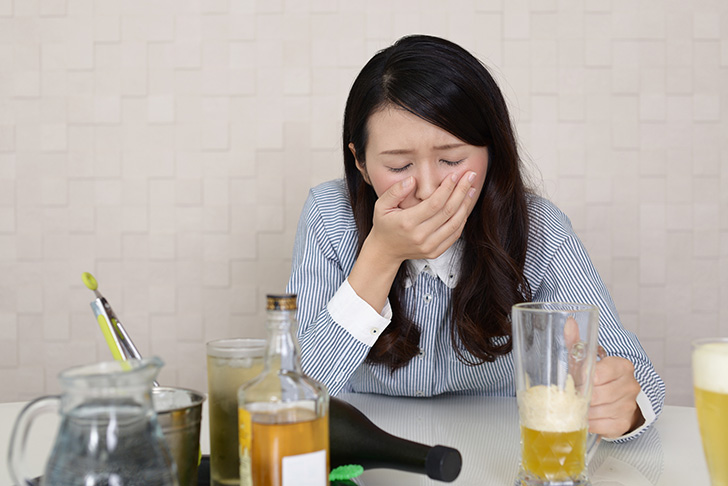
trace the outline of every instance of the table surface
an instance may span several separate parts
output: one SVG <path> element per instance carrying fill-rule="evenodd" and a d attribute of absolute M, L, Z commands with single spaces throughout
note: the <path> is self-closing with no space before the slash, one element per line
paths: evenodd
<path fill-rule="evenodd" d="M 377 425 L 391 434 L 430 445 L 438 444 L 457 448 L 463 456 L 463 470 L 453 485 L 513 485 L 519 462 L 519 433 L 517 407 L 514 398 L 445 396 L 430 398 L 402 398 L 363 394 L 350 394 L 341 396 L 363 412 Z M 666 406 L 655 425 L 639 438 L 624 444 L 601 442 L 589 465 L 589 472 L 593 486 L 634 486 L 651 485 L 662 486 L 679 485 L 706 486 L 710 484 L 702 450 L 695 411 L 692 407 Z M 31 452 L 27 465 L 29 475 L 40 475 L 59 421 L 55 416 L 41 416 L 31 430 L 28 448 Z M 367 470 L 356 482 L 362 486 L 420 486 L 444 484 L 421 475 L 384 469 Z M 0 403 L 0 485 L 11 484 L 6 464 L 7 450 L 13 424 L 24 403 Z M 201 436 L 202 453 L 209 453 L 208 418 L 204 412 Z"/>

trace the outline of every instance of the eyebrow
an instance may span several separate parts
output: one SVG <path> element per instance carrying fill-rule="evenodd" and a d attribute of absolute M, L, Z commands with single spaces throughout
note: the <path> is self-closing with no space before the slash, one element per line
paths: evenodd
<path fill-rule="evenodd" d="M 414 150 L 408 149 L 394 149 L 392 150 L 387 150 L 383 151 L 378 155 L 399 155 L 410 154 L 414 152 Z M 447 150 L 461 147 L 467 145 L 466 143 L 451 143 L 453 144 L 448 144 L 436 146 L 433 147 L 433 149 L 438 150 Z"/>

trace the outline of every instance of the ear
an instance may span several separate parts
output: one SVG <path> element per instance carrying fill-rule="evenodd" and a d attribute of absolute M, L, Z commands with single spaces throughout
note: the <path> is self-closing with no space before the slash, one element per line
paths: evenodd
<path fill-rule="evenodd" d="M 365 165 L 360 162 L 356 154 L 356 151 L 353 143 L 349 143 L 348 148 L 352 153 L 354 157 L 357 168 L 360 172 L 363 178 L 367 184 L 371 185 L 366 169 Z"/>

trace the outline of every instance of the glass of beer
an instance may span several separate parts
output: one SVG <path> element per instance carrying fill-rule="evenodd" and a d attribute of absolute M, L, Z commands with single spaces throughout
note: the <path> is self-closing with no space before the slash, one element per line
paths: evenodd
<path fill-rule="evenodd" d="M 516 386 L 521 435 L 521 460 L 518 477 L 519 484 L 527 486 L 566 485 L 588 485 L 587 457 L 595 448 L 599 436 L 588 435 L 588 410 L 591 397 L 594 368 L 597 358 L 598 308 L 588 304 L 539 302 L 518 304 L 512 307 L 513 348 Z"/>
<path fill-rule="evenodd" d="M 238 486 L 240 482 L 238 427 L 238 409 L 237 392 L 242 384 L 254 378 L 262 372 L 266 341 L 262 339 L 242 338 L 232 338 L 207 342 L 208 399 L 210 442 L 210 477 L 212 486 Z"/>
<path fill-rule="evenodd" d="M 695 403 L 702 442 L 712 486 L 728 486 L 728 436 L 725 432 L 728 428 L 728 338 L 707 338 L 693 341 L 692 363 Z"/>

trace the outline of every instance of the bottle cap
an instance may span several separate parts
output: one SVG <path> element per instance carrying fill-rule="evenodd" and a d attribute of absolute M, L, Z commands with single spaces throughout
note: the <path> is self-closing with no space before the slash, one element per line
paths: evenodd
<path fill-rule="evenodd" d="M 349 464 L 347 465 L 342 465 L 335 468 L 330 471 L 329 478 L 330 481 L 346 481 L 354 478 L 360 476 L 363 472 L 363 468 L 361 465 L 353 464 Z"/>
<path fill-rule="evenodd" d="M 267 310 L 297 310 L 296 298 L 296 294 L 267 294 Z"/>
<path fill-rule="evenodd" d="M 460 452 L 456 449 L 440 445 L 436 445 L 430 449 L 426 457 L 425 464 L 426 472 L 429 478 L 441 481 L 448 482 L 454 481 L 458 476 L 461 470 L 462 464 L 462 458 Z"/>

